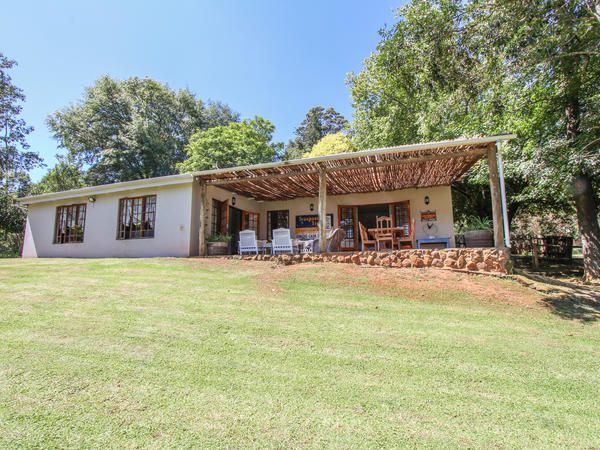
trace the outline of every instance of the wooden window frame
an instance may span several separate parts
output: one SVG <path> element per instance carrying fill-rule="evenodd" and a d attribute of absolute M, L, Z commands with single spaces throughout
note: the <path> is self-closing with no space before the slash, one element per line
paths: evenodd
<path fill-rule="evenodd" d="M 150 195 L 131 197 L 119 198 L 117 232 L 117 240 L 153 239 L 155 235 L 157 194 L 150 194 Z M 137 233 L 137 230 L 134 230 L 134 207 L 136 201 L 141 201 L 141 217 L 140 223 L 143 224 L 147 222 L 152 224 L 147 228 L 141 227 L 139 231 L 139 235 L 132 236 L 133 233 Z M 123 220 L 128 208 L 130 212 L 129 217 L 129 225 Z M 148 199 L 153 199 L 150 210 L 148 210 Z M 148 219 L 148 215 L 151 215 L 151 223 Z"/>
<path fill-rule="evenodd" d="M 410 235 L 413 230 L 412 229 L 412 215 L 410 206 L 410 202 L 409 200 L 405 200 L 403 201 L 395 202 L 390 204 L 392 208 L 392 214 L 391 214 L 394 228 L 395 227 L 399 225 L 396 222 L 396 206 L 405 204 L 407 206 L 408 214 L 408 235 Z"/>
<path fill-rule="evenodd" d="M 87 203 L 79 203 L 77 204 L 65 205 L 57 206 L 56 210 L 53 240 L 53 244 L 83 243 L 84 241 L 86 216 L 87 214 Z M 69 220 L 68 233 L 61 233 L 61 227 L 63 216 L 66 218 L 65 222 Z M 81 232 L 73 234 L 71 231 L 74 226 L 81 226 Z M 80 213 L 83 210 L 83 216 L 82 221 Z M 77 237 L 80 236 L 80 241 Z"/>
<path fill-rule="evenodd" d="M 272 236 L 273 226 L 271 222 L 271 213 L 276 213 L 285 212 L 287 215 L 287 228 L 290 229 L 290 218 L 289 209 L 282 209 L 278 210 L 273 210 L 267 211 L 267 239 L 272 239 Z"/>
<path fill-rule="evenodd" d="M 358 220 L 358 207 L 363 205 L 338 205 L 338 227 L 341 227 L 342 213 L 342 208 L 352 208 L 353 212 L 353 248 L 339 248 L 343 251 L 354 251 L 358 249 L 358 235 L 359 231 Z"/>
<path fill-rule="evenodd" d="M 247 229 L 251 229 L 255 231 L 257 237 L 259 236 L 260 228 L 260 214 L 255 212 L 244 210 L 242 210 L 242 225 L 241 227 L 242 231 Z M 255 216 L 256 228 L 249 228 L 248 225 L 247 221 L 249 221 L 250 216 Z M 248 216 L 248 219 L 245 217 Z M 289 218 L 288 216 L 288 220 L 289 222 Z"/>

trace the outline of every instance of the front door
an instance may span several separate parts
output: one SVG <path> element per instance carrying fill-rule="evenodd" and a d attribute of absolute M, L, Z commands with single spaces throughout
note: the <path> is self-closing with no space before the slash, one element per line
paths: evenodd
<path fill-rule="evenodd" d="M 357 246 L 357 207 L 353 206 L 340 206 L 338 213 L 339 227 L 343 229 L 346 233 L 346 237 L 341 244 L 341 250 L 356 250 Z"/>
<path fill-rule="evenodd" d="M 242 210 L 231 206 L 229 206 L 229 233 L 231 236 L 231 249 L 233 254 L 238 253 L 238 249 L 239 233 L 242 227 Z"/>

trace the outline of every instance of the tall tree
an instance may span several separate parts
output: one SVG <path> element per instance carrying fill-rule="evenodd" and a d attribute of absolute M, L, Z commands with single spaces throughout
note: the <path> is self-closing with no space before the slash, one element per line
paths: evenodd
<path fill-rule="evenodd" d="M 183 173 L 209 169 L 214 169 L 255 164 L 273 161 L 283 145 L 271 142 L 275 126 L 269 121 L 260 117 L 255 118 L 220 126 L 197 132 L 191 137 L 190 142 L 185 149 L 188 155 L 187 159 L 178 165 L 179 171 Z"/>
<path fill-rule="evenodd" d="M 295 139 L 290 141 L 286 147 L 283 157 L 286 160 L 301 158 L 306 153 L 311 151 L 314 145 L 318 143 L 324 136 L 340 132 L 348 126 L 347 120 L 331 106 L 326 109 L 321 106 L 315 106 L 310 109 L 301 123 L 295 131 Z"/>
<path fill-rule="evenodd" d="M 0 253 L 6 253 L 17 254 L 21 245 L 21 239 L 25 218 L 25 213 L 16 203 L 16 197 L 24 194 L 28 188 L 29 180 L 28 171 L 42 164 L 42 160 L 36 152 L 29 151 L 29 146 L 26 140 L 27 135 L 33 130 L 20 116 L 25 98 L 22 90 L 13 84 L 8 71 L 16 65 L 15 61 L 9 59 L 0 52 L 0 197 Z"/>
<path fill-rule="evenodd" d="M 168 86 L 151 79 L 134 77 L 121 81 L 103 75 L 92 87 L 87 89 L 82 101 L 54 113 L 48 119 L 49 126 L 60 145 L 68 151 L 67 158 L 86 170 L 86 184 L 97 184 L 146 178 L 176 173 L 176 165 L 187 157 L 184 148 L 195 131 L 222 125 L 239 120 L 239 116 L 227 106 L 220 103 L 204 103 L 187 90 L 173 91 Z"/>
<path fill-rule="evenodd" d="M 414 0 L 400 11 L 400 22 L 382 32 L 382 39 L 375 52 L 366 60 L 364 70 L 348 77 L 356 110 L 353 125 L 354 142 L 360 148 L 510 131 L 516 132 L 519 138 L 504 148 L 510 215 L 514 216 L 518 210 L 562 209 L 577 208 L 584 247 L 587 278 L 598 277 L 598 225 L 593 180 L 598 179 L 598 110 L 599 50 L 598 21 L 593 14 L 592 2 L 543 0 L 533 2 L 504 0 Z M 484 215 L 489 204 L 487 188 L 487 170 L 482 163 L 469 176 L 466 183 L 455 187 L 458 203 L 474 206 Z M 576 202 L 569 201 L 578 187 L 584 194 L 575 196 Z M 566 179 L 578 180 L 573 189 Z"/>
<path fill-rule="evenodd" d="M 350 139 L 341 132 L 333 134 L 329 134 L 323 137 L 320 141 L 315 144 L 310 152 L 304 154 L 302 158 L 309 158 L 356 151 Z"/>

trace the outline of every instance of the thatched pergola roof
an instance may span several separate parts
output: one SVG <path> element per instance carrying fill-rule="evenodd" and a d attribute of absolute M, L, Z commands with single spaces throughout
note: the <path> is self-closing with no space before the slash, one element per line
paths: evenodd
<path fill-rule="evenodd" d="M 232 192 L 259 200 L 283 200 L 301 197 L 316 197 L 319 191 L 319 174 L 324 170 L 326 174 L 328 195 L 387 191 L 415 187 L 425 187 L 445 185 L 461 180 L 475 163 L 487 154 L 488 148 L 498 141 L 513 139 L 514 135 L 495 136 L 392 147 L 290 161 L 199 172 L 194 175 L 208 185 L 216 185 Z"/>

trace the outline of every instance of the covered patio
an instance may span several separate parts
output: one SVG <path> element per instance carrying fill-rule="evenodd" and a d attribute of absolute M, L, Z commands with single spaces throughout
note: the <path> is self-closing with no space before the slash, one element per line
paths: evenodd
<path fill-rule="evenodd" d="M 350 198 L 387 198 L 384 193 L 414 190 L 426 192 L 426 188 L 448 187 L 453 183 L 462 180 L 470 168 L 480 160 L 486 158 L 488 166 L 492 208 L 494 245 L 498 250 L 510 246 L 508 225 L 506 213 L 502 161 L 500 148 L 501 142 L 516 138 L 512 134 L 407 145 L 297 160 L 199 172 L 194 174 L 198 190 L 198 210 L 199 222 L 198 255 L 205 256 L 211 218 L 214 224 L 216 213 L 210 211 L 209 192 L 215 189 L 229 191 L 234 207 L 237 198 L 242 199 L 249 210 L 263 211 L 266 205 L 287 205 L 299 199 L 315 199 L 318 222 L 319 251 L 326 252 L 328 217 L 333 215 L 327 204 L 334 200 L 338 209 L 336 225 L 329 223 L 330 228 L 346 223 L 341 219 L 344 214 L 356 214 L 358 201 L 353 203 L 346 212 L 340 204 Z M 427 221 L 427 213 L 434 223 L 436 212 L 427 210 L 429 196 L 425 195 L 425 206 L 417 219 L 415 210 L 411 213 L 413 222 Z M 363 206 L 364 218 L 369 213 L 366 202 Z M 261 219 L 269 228 L 271 217 Z M 354 234 L 357 235 L 357 221 L 354 217 Z M 390 199 L 382 203 L 393 203 Z M 311 202 L 310 211 L 315 207 Z"/>

